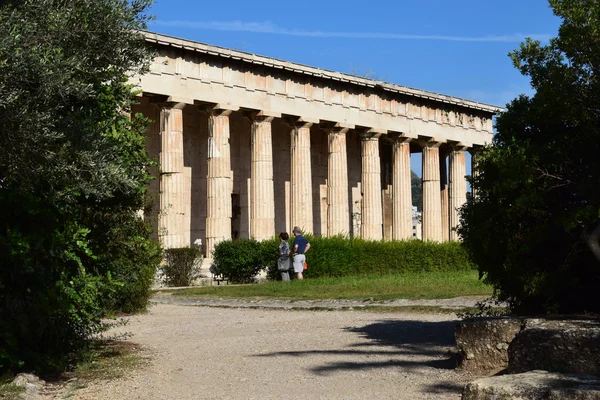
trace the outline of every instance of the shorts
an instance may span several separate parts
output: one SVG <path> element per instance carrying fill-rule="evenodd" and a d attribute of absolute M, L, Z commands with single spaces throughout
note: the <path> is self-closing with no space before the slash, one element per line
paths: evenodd
<path fill-rule="evenodd" d="M 299 273 L 303 272 L 304 268 L 305 256 L 304 254 L 297 254 L 294 256 L 293 263 L 293 268 L 295 273 Z"/>

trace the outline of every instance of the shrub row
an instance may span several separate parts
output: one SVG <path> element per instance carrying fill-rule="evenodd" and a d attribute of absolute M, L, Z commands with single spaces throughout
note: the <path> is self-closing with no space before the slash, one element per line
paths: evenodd
<path fill-rule="evenodd" d="M 373 274 L 380 275 L 410 272 L 454 271 L 466 270 L 474 268 L 461 244 L 457 242 L 437 243 L 414 240 L 385 242 L 364 240 L 359 238 L 306 236 L 312 247 L 307 254 L 308 269 L 305 274 L 306 277 L 328 277 Z M 263 268 L 267 268 L 267 277 L 272 280 L 280 280 L 280 274 L 276 267 L 279 239 L 273 239 L 260 242 L 253 240 L 239 240 L 222 242 L 217 245 L 213 255 L 218 270 L 233 281 L 248 282 Z M 290 245 L 294 242 L 290 238 Z"/>

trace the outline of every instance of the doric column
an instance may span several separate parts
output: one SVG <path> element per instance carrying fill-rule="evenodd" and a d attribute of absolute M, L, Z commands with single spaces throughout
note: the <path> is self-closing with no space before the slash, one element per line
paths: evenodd
<path fill-rule="evenodd" d="M 459 225 L 459 214 L 458 210 L 466 203 L 466 166 L 465 147 L 454 146 L 449 155 L 449 167 L 450 171 L 449 180 L 449 186 L 450 240 L 460 240 L 456 229 Z"/>
<path fill-rule="evenodd" d="M 259 240 L 271 239 L 275 234 L 275 217 L 274 194 L 273 167 L 272 140 L 271 123 L 274 117 L 260 116 L 256 116 L 252 118 L 251 138 L 251 174 L 250 197 L 250 237 Z"/>
<path fill-rule="evenodd" d="M 339 234 L 349 235 L 350 229 L 350 219 L 348 189 L 348 174 L 346 138 L 347 128 L 334 128 L 326 129 L 328 136 L 328 168 L 327 191 L 328 215 L 328 236 L 333 236 Z"/>
<path fill-rule="evenodd" d="M 291 128 L 291 150 L 290 148 L 291 162 L 290 197 L 290 227 L 299 226 L 306 233 L 313 233 L 313 209 L 312 186 L 311 152 L 310 143 L 310 128 L 313 123 L 294 121 L 287 121 Z"/>
<path fill-rule="evenodd" d="M 478 175 L 478 168 L 477 163 L 479 155 L 482 149 L 478 148 L 472 148 L 470 149 L 471 159 L 471 174 L 472 178 L 476 179 Z M 477 196 L 476 190 L 471 186 L 471 197 L 474 198 Z"/>
<path fill-rule="evenodd" d="M 183 220 L 184 212 L 183 208 L 184 196 L 184 170 L 183 147 L 183 104 L 176 104 L 163 107 L 160 113 L 160 128 L 161 148 L 159 157 L 160 163 L 160 200 L 159 223 L 159 236 L 164 247 L 169 248 L 183 247 L 190 244 L 184 243 Z"/>
<path fill-rule="evenodd" d="M 447 149 L 440 147 L 439 154 L 440 182 L 440 190 L 441 212 L 442 236 L 442 241 L 445 242 L 450 240 L 449 229 L 449 221 L 448 178 L 448 174 L 446 160 L 448 153 Z"/>
<path fill-rule="evenodd" d="M 410 151 L 410 138 L 400 137 L 394 139 L 393 150 L 393 167 L 392 176 L 393 184 L 392 188 L 393 210 L 393 217 L 392 236 L 394 240 L 406 240 L 412 238 L 412 207 L 411 184 Z"/>
<path fill-rule="evenodd" d="M 206 254 L 209 258 L 215 245 L 221 241 L 231 239 L 231 229 L 232 207 L 231 203 L 232 183 L 230 148 L 230 129 L 229 120 L 230 110 L 210 110 L 208 114 L 208 159 L 206 237 Z"/>
<path fill-rule="evenodd" d="M 422 180 L 423 200 L 422 223 L 422 236 L 423 240 L 442 242 L 442 236 L 441 205 L 440 186 L 439 149 L 441 143 L 430 141 L 420 141 L 423 148 L 422 153 Z"/>
<path fill-rule="evenodd" d="M 361 237 L 365 239 L 376 240 L 381 240 L 383 237 L 383 225 L 381 181 L 379 147 L 379 134 L 369 133 L 361 133 L 362 163 L 362 172 L 361 176 L 362 190 L 361 221 Z"/>

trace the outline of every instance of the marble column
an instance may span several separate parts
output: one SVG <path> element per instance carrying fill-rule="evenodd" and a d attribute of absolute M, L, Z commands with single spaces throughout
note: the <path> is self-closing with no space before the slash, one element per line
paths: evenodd
<path fill-rule="evenodd" d="M 361 181 L 362 187 L 361 222 L 361 236 L 363 239 L 376 240 L 382 240 L 383 236 L 383 221 L 382 200 L 380 163 L 379 148 L 379 134 L 367 133 L 361 133 L 362 167 Z"/>
<path fill-rule="evenodd" d="M 448 153 L 447 149 L 440 147 L 439 154 L 440 182 L 440 190 L 441 212 L 442 236 L 442 241 L 445 242 L 450 240 L 449 229 L 449 222 L 448 177 L 447 165 L 446 160 Z"/>
<path fill-rule="evenodd" d="M 411 138 L 398 137 L 394 140 L 393 149 L 392 193 L 393 205 L 392 239 L 396 240 L 407 240 L 412 238 L 412 207 L 411 184 L 410 151 L 410 144 Z"/>
<path fill-rule="evenodd" d="M 471 148 L 470 152 L 471 156 L 471 175 L 473 179 L 476 179 L 478 175 L 478 167 L 477 165 L 478 157 L 481 151 L 481 149 L 477 148 Z M 477 197 L 476 189 L 474 189 L 471 185 L 471 195 L 472 199 Z"/>
<path fill-rule="evenodd" d="M 184 168 L 183 145 L 183 104 L 176 104 L 163 107 L 160 112 L 160 131 L 161 147 L 159 156 L 160 166 L 160 188 L 159 237 L 164 248 L 174 248 L 186 246 L 190 243 L 184 243 L 184 228 L 183 224 L 184 218 Z"/>
<path fill-rule="evenodd" d="M 271 124 L 273 117 L 256 116 L 252 118 L 251 137 L 251 173 L 250 196 L 250 237 L 259 240 L 264 240 L 269 239 L 275 236 L 274 182 L 273 177 L 273 153 Z"/>
<path fill-rule="evenodd" d="M 422 181 L 423 199 L 422 222 L 422 237 L 424 241 L 434 241 L 441 242 L 443 237 L 442 234 L 441 207 L 440 184 L 439 151 L 439 146 L 442 144 L 432 141 L 422 141 Z"/>
<path fill-rule="evenodd" d="M 215 245 L 221 241 L 231 239 L 231 229 L 232 207 L 231 201 L 232 185 L 232 178 L 230 148 L 230 131 L 229 116 L 232 112 L 228 110 L 210 110 L 208 114 L 208 159 L 206 237 L 206 256 L 210 257 Z"/>
<path fill-rule="evenodd" d="M 350 219 L 348 187 L 348 175 L 347 154 L 346 135 L 349 129 L 345 128 L 332 128 L 326 129 L 328 136 L 328 177 L 327 181 L 328 225 L 327 235 L 332 236 L 340 234 L 345 235 L 349 235 L 350 231 Z"/>
<path fill-rule="evenodd" d="M 449 167 L 450 171 L 449 180 L 449 192 L 450 234 L 450 240 L 456 241 L 460 239 L 456 230 L 460 223 L 458 210 L 466 203 L 466 164 L 465 149 L 461 147 L 453 147 L 449 155 Z"/>
<path fill-rule="evenodd" d="M 291 147 L 290 151 L 291 161 L 290 200 L 290 227 L 297 226 L 301 228 L 304 233 L 313 233 L 313 209 L 312 186 L 311 152 L 310 143 L 310 128 L 313 123 L 303 122 L 290 123 L 291 129 Z"/>

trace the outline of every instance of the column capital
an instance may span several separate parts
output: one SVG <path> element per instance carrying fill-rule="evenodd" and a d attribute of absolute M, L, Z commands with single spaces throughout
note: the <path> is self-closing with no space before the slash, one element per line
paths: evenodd
<path fill-rule="evenodd" d="M 351 129 L 355 129 L 355 125 L 337 122 L 329 121 L 321 121 L 319 125 L 321 129 L 322 129 L 328 132 L 335 131 L 346 133 Z"/>
<path fill-rule="evenodd" d="M 476 145 L 474 146 L 473 146 L 468 149 L 469 153 L 473 156 L 474 155 L 478 155 L 483 151 L 483 147 L 481 146 Z"/>
<path fill-rule="evenodd" d="M 389 134 L 388 133 L 387 137 L 389 140 L 395 143 L 401 143 L 399 144 L 405 143 L 409 143 L 415 138 L 405 136 L 403 133 L 395 132 L 393 132 Z"/>
<path fill-rule="evenodd" d="M 429 138 L 420 138 L 415 141 L 423 148 L 437 148 L 439 149 L 443 143 L 444 142 L 438 141 L 434 138 L 433 137 Z"/>
<path fill-rule="evenodd" d="M 284 123 L 293 129 L 296 128 L 308 128 L 312 127 L 314 123 L 312 121 L 308 121 L 300 117 L 287 116 L 282 119 Z"/>
<path fill-rule="evenodd" d="M 473 147 L 471 146 L 461 142 L 450 142 L 449 140 L 448 144 L 448 148 L 449 147 L 451 151 L 466 151 L 471 149 Z"/>
<path fill-rule="evenodd" d="M 358 131 L 359 136 L 360 136 L 363 141 L 378 141 L 379 139 L 382 135 L 382 133 L 370 132 L 364 132 Z"/>
<path fill-rule="evenodd" d="M 182 110 L 189 104 L 178 102 L 163 101 L 157 102 L 151 102 L 153 101 L 149 102 L 158 106 L 163 109 L 173 109 Z"/>
<path fill-rule="evenodd" d="M 261 122 L 271 123 L 275 118 L 275 116 L 269 115 L 267 115 L 262 112 L 257 112 L 251 111 L 253 112 L 245 112 L 244 115 L 246 118 L 252 122 L 256 122 L 263 123 Z"/>
<path fill-rule="evenodd" d="M 378 140 L 382 135 L 387 134 L 387 130 L 380 129 L 371 127 L 356 127 L 355 129 L 358 134 L 360 135 L 363 140 Z"/>
<path fill-rule="evenodd" d="M 350 128 L 340 127 L 322 127 L 321 129 L 325 131 L 328 135 L 345 135 L 349 132 Z"/>
<path fill-rule="evenodd" d="M 201 107 L 200 110 L 204 113 L 209 116 L 213 116 L 217 117 L 221 116 L 226 117 L 230 116 L 232 114 L 233 110 L 225 109 L 218 109 L 209 107 L 205 107 L 205 108 Z"/>

